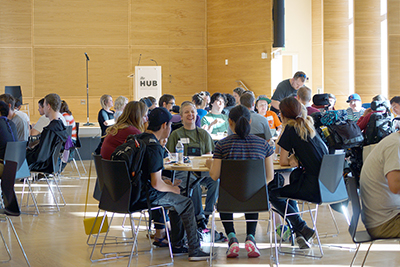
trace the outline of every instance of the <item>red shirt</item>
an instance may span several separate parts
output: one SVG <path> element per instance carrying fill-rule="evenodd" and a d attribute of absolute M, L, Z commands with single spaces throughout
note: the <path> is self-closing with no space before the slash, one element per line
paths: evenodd
<path fill-rule="evenodd" d="M 129 126 L 126 128 L 118 130 L 117 134 L 115 135 L 107 134 L 102 145 L 101 151 L 101 155 L 103 159 L 111 160 L 111 155 L 118 146 L 124 143 L 127 137 L 131 134 L 138 134 L 142 133 L 135 127 L 133 126 Z"/>

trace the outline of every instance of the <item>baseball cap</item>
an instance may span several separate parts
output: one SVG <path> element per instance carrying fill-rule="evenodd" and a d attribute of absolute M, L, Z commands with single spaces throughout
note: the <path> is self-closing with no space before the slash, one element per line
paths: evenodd
<path fill-rule="evenodd" d="M 263 95 L 262 95 L 258 97 L 256 101 L 262 100 L 267 101 L 268 105 L 269 104 L 271 103 L 271 99 L 270 99 L 267 97 Z"/>
<path fill-rule="evenodd" d="M 154 109 L 153 109 L 148 116 L 149 125 L 148 125 L 147 129 L 157 131 L 160 126 L 166 122 L 168 122 L 171 120 L 172 116 L 168 110 L 166 108 L 162 107 L 158 107 Z"/>
<path fill-rule="evenodd" d="M 351 94 L 348 98 L 348 100 L 346 102 L 348 103 L 353 100 L 356 100 L 361 101 L 361 97 L 357 94 L 355 93 L 356 94 Z"/>

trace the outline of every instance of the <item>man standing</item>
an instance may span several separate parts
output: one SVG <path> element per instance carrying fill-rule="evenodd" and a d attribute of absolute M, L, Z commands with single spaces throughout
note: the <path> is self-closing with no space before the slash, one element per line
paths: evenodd
<path fill-rule="evenodd" d="M 362 203 L 362 219 L 369 234 L 374 238 L 391 238 L 400 237 L 400 132 L 394 132 L 380 141 L 368 156 L 363 165 L 360 178 L 360 192 Z"/>
<path fill-rule="evenodd" d="M 168 207 L 171 225 L 171 234 L 172 252 L 175 254 L 188 254 L 190 261 L 194 261 L 207 260 L 211 256 L 200 249 L 200 245 L 195 218 L 194 207 L 192 201 L 187 197 L 180 195 L 180 191 L 179 184 L 173 184 L 163 181 L 161 173 L 163 168 L 164 148 L 167 139 L 171 131 L 171 121 L 172 116 L 166 108 L 160 107 L 154 109 L 149 115 L 149 124 L 147 130 L 142 134 L 137 137 L 146 143 L 146 151 L 142 166 L 142 178 L 144 183 L 148 188 L 148 194 L 151 205 Z M 143 189 L 140 201 L 146 203 L 146 193 Z M 185 230 L 187 235 L 187 241 L 189 248 L 184 247 L 184 234 Z"/>
<path fill-rule="evenodd" d="M 52 155 L 56 147 L 60 142 L 64 143 L 68 139 L 68 134 L 64 125 L 59 118 L 59 111 L 61 104 L 61 100 L 58 94 L 48 94 L 44 99 L 43 108 L 44 114 L 51 122 L 45 127 L 44 127 L 40 137 L 39 143 L 31 149 L 27 149 L 27 154 L 26 156 L 29 167 L 32 170 L 50 173 L 54 171 L 53 166 Z"/>
<path fill-rule="evenodd" d="M 28 122 L 17 114 L 15 112 L 15 99 L 12 95 L 8 94 L 4 94 L 0 95 L 0 100 L 5 102 L 9 107 L 8 119 L 14 123 L 17 129 L 18 141 L 28 141 L 29 133 L 29 126 Z"/>
<path fill-rule="evenodd" d="M 297 90 L 304 85 L 305 82 L 307 78 L 305 73 L 301 71 L 299 71 L 294 74 L 293 78 L 289 79 L 287 79 L 279 83 L 271 99 L 272 100 L 271 105 L 271 110 L 279 114 L 279 105 L 282 100 L 286 97 L 291 96 L 296 96 L 297 94 Z"/>

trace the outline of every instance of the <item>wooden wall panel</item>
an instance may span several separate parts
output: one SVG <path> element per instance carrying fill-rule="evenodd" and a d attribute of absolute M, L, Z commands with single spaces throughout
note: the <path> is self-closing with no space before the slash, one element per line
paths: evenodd
<path fill-rule="evenodd" d="M 380 30 L 381 17 L 380 14 L 380 0 L 354 0 L 354 32 L 355 54 L 355 89 L 360 95 L 365 102 L 369 102 L 371 98 L 370 97 L 381 93 L 381 61 L 380 53 L 381 55 L 380 39 L 381 41 Z"/>
<path fill-rule="evenodd" d="M 349 23 L 348 16 L 348 0 L 343 0 L 339 1 L 335 0 L 324 0 L 323 13 L 323 51 L 324 87 L 324 92 L 334 94 L 337 98 L 337 108 L 344 108 L 348 105 L 342 100 L 346 100 L 349 93 L 349 55 L 348 51 L 349 44 L 348 27 Z"/>
<path fill-rule="evenodd" d="M 207 37 L 208 41 L 207 55 L 207 82 L 210 93 L 218 92 L 231 93 L 237 85 L 236 80 L 242 80 L 250 90 L 254 91 L 256 95 L 263 94 L 271 95 L 271 60 L 270 56 L 273 37 L 272 36 L 272 1 L 244 1 L 236 0 L 232 1 L 226 0 L 207 1 L 207 29 L 208 33 Z M 268 59 L 261 59 L 261 52 L 267 53 Z M 228 59 L 228 66 L 225 65 L 225 59 Z"/>
<path fill-rule="evenodd" d="M 32 0 L 20 0 L 18 1 L 0 1 L 0 47 L 5 47 L 10 46 L 14 47 L 27 46 L 29 47 L 31 44 L 31 4 Z"/>
<path fill-rule="evenodd" d="M 270 42 L 272 39 L 272 28 L 272 1 L 266 1 L 258 0 L 254 1 L 226 0 L 207 1 L 208 46 L 216 45 L 220 45 L 240 43 L 263 42 Z"/>
<path fill-rule="evenodd" d="M 267 45 L 257 44 L 252 45 L 248 44 L 223 47 L 210 47 L 208 50 L 208 86 L 210 93 L 220 92 L 227 93 L 233 93 L 231 91 L 239 85 L 235 82 L 238 80 L 242 80 L 248 88 L 248 89 L 254 91 L 255 95 L 264 94 L 271 96 L 271 82 L 270 77 L 271 73 L 270 64 L 270 59 L 261 59 L 261 51 L 266 51 L 269 56 L 270 54 L 270 49 Z M 228 59 L 228 66 L 225 65 L 225 59 Z"/>
<path fill-rule="evenodd" d="M 400 21 L 400 2 L 397 0 L 388 0 L 388 57 L 389 69 L 388 67 L 389 75 L 388 92 L 390 98 L 396 96 L 400 95 L 399 85 L 400 83 Z"/>
<path fill-rule="evenodd" d="M 312 0 L 312 60 L 312 68 L 313 86 L 312 90 L 313 94 L 317 93 L 317 88 L 323 88 L 323 38 L 323 5 L 322 0 Z"/>
<path fill-rule="evenodd" d="M 34 5 L 34 37 L 35 45 L 128 45 L 128 0 L 116 0 L 112 1 L 106 0 L 88 0 L 84 1 L 76 0 L 55 0 L 51 1 L 41 0 L 35 0 Z"/>

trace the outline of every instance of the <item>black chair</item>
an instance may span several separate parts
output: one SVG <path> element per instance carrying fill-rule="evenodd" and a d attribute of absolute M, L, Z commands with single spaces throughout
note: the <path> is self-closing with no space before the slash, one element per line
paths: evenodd
<path fill-rule="evenodd" d="M 15 179 L 23 179 L 24 183 L 22 192 L 21 197 L 21 202 L 22 204 L 24 194 L 25 186 L 27 183 L 29 191 L 31 197 L 36 211 L 33 215 L 37 215 L 40 213 L 37 204 L 36 199 L 33 193 L 29 179 L 31 175 L 26 159 L 26 149 L 27 141 L 17 141 L 15 142 L 8 142 L 7 145 L 4 158 L 6 162 L 9 161 L 13 161 L 17 162 L 17 171 Z M 26 200 L 29 202 L 29 198 Z M 29 203 L 27 203 L 27 207 L 28 205 Z"/>
<path fill-rule="evenodd" d="M 258 160 L 222 160 L 220 179 L 218 202 L 216 204 L 212 216 L 211 233 L 215 233 L 215 212 L 238 213 L 250 213 L 269 212 L 269 217 L 268 222 L 273 221 L 274 215 L 271 211 L 268 199 L 268 190 L 266 180 L 265 162 L 262 158 Z M 276 264 L 278 264 L 278 254 L 276 248 L 276 238 L 275 225 L 271 222 L 274 227 L 269 226 L 271 257 L 275 258 Z M 212 236 L 210 255 L 213 255 L 212 249 L 213 250 L 215 239 L 215 235 Z M 275 251 L 272 250 L 272 235 L 274 234 Z M 212 256 L 210 256 L 210 267 L 212 264 Z M 233 220 L 238 222 L 247 220 Z M 257 221 L 264 221 L 266 220 L 260 219 Z"/>
<path fill-rule="evenodd" d="M 372 238 L 366 230 L 361 231 L 357 231 L 357 228 L 361 211 L 361 207 L 359 197 L 357 190 L 357 183 L 356 179 L 352 177 L 348 177 L 346 184 L 347 190 L 352 207 L 352 215 L 350 224 L 348 230 L 353 241 L 357 247 L 355 253 L 351 262 L 350 266 L 353 266 L 354 263 L 359 251 L 359 249 L 362 243 L 371 242 L 367 250 L 361 266 L 364 266 L 371 247 L 376 240 L 383 240 L 383 238 Z M 398 238 L 389 238 L 392 239 L 400 239 Z"/>
<path fill-rule="evenodd" d="M 14 189 L 15 177 L 17 170 L 18 162 L 8 160 L 5 164 L 3 173 L 1 181 L 1 185 L 2 195 L 5 207 L 5 209 L 0 210 L 0 213 L 4 215 L 8 223 L 8 227 L 12 227 L 11 228 L 18 243 L 22 253 L 28 266 L 30 266 L 30 264 L 21 242 L 12 221 L 8 216 L 19 216 L 20 213 Z M 11 260 L 11 254 L 4 237 L 0 230 L 0 234 L 7 252 L 9 259 L 2 262 L 7 262 Z"/>
<path fill-rule="evenodd" d="M 24 103 L 23 100 L 22 95 L 21 86 L 5 86 L 5 93 L 8 94 L 12 95 L 15 99 L 20 101 L 21 105 L 22 106 L 26 106 L 27 111 L 28 115 L 29 118 L 30 116 L 29 107 L 29 103 Z"/>
<path fill-rule="evenodd" d="M 129 214 L 131 225 L 131 229 L 133 241 L 131 250 L 129 254 L 125 251 L 103 253 L 109 231 L 108 230 L 102 243 L 100 252 L 104 255 L 104 258 L 97 259 L 93 259 L 94 252 L 98 243 L 98 239 L 100 231 L 97 234 L 92 250 L 90 258 L 92 262 L 94 262 L 120 258 L 129 256 L 128 267 L 130 264 L 136 248 L 136 252 L 135 255 L 138 255 L 137 246 L 137 240 L 140 224 L 143 216 L 147 210 L 147 204 L 131 206 L 131 196 L 132 186 L 129 172 L 125 161 L 114 161 L 102 159 L 102 168 L 104 181 L 103 190 L 102 189 L 99 205 L 99 209 L 104 210 L 105 211 L 104 216 L 99 229 L 103 227 L 107 212 Z M 135 229 L 134 217 L 131 214 L 135 212 L 140 212 L 140 216 L 138 220 L 138 224 Z M 166 231 L 168 242 L 169 240 L 169 250 L 171 259 L 171 263 L 173 263 L 173 255 L 168 231 Z M 150 209 L 161 209 L 164 215 L 164 209 L 161 205 L 157 207 L 153 207 Z M 116 255 L 113 257 L 109 257 L 109 255 Z M 112 218 L 109 223 L 112 224 Z M 150 242 L 150 235 L 149 237 L 149 244 Z"/>
<path fill-rule="evenodd" d="M 66 206 L 66 202 L 64 198 L 61 190 L 58 183 L 59 176 L 61 169 L 60 165 L 58 161 L 60 156 L 60 152 L 64 144 L 63 142 L 58 142 L 53 150 L 52 157 L 53 172 L 52 173 L 44 172 L 40 170 L 31 169 L 31 173 L 35 176 L 34 177 L 38 177 L 39 174 L 43 174 L 45 180 L 47 184 L 54 201 L 54 205 L 56 206 L 57 211 L 59 211 L 60 210 L 58 202 L 51 185 L 50 182 L 51 177 L 53 181 L 60 197 L 63 203 L 63 206 Z M 54 206 L 50 204 L 51 205 L 37 205 L 40 206 Z M 40 179 L 36 179 L 38 182 L 39 180 Z"/>
<path fill-rule="evenodd" d="M 308 208 L 309 209 L 300 211 L 297 214 L 309 213 L 312 221 L 316 236 L 320 253 L 320 255 L 310 255 L 303 252 L 295 251 L 296 252 L 288 251 L 283 251 L 280 243 L 279 248 L 279 252 L 288 254 L 305 256 L 309 257 L 318 258 L 323 258 L 323 251 L 316 225 L 318 206 L 326 204 L 328 205 L 342 202 L 348 199 L 347 193 L 343 177 L 343 169 L 345 158 L 345 154 L 327 154 L 323 156 L 318 179 L 320 190 L 321 202 L 311 204 L 315 204 L 315 208 L 310 207 L 311 202 L 306 201 L 299 199 L 293 199 L 307 204 Z M 287 198 L 286 208 L 284 216 L 284 221 L 286 221 L 286 217 L 288 216 L 295 215 L 292 213 L 288 214 L 287 209 L 290 198 Z M 315 217 L 313 214 L 314 211 Z"/>

